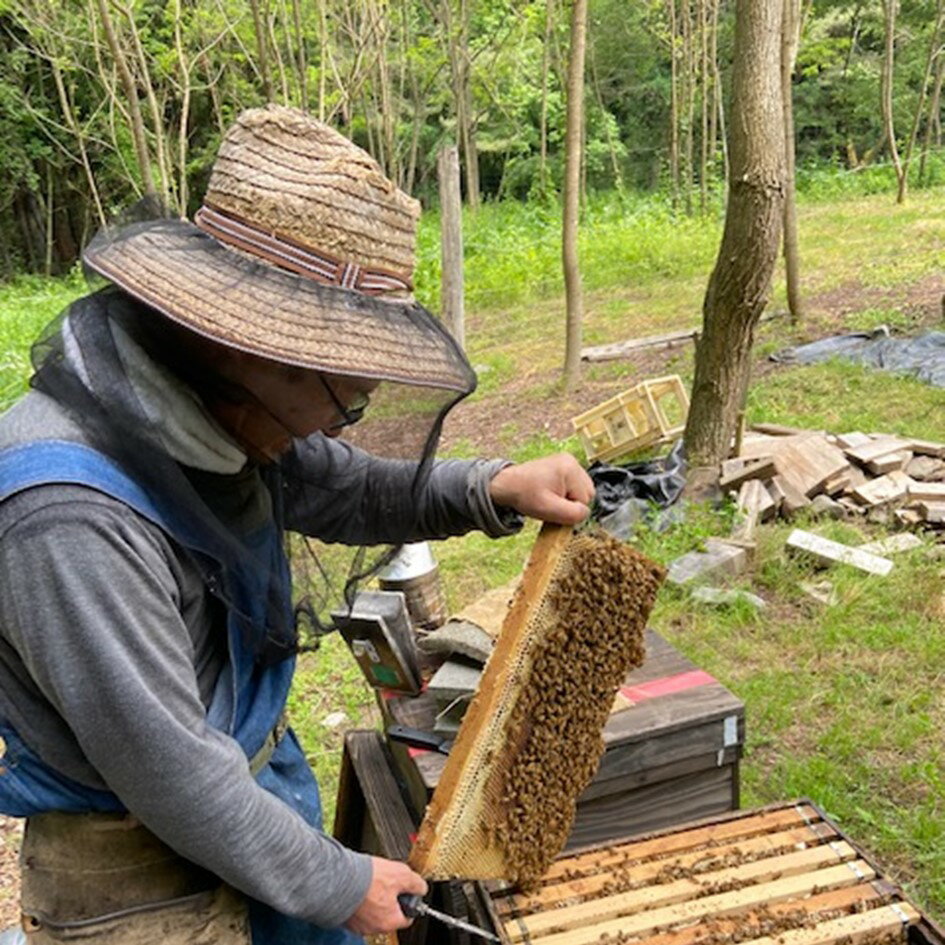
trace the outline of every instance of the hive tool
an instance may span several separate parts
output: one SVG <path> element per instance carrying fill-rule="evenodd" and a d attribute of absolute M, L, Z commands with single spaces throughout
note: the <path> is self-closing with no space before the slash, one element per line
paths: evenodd
<path fill-rule="evenodd" d="M 464 921 L 434 909 L 427 905 L 419 895 L 407 893 L 403 893 L 398 896 L 398 902 L 405 916 L 412 918 L 419 916 L 427 916 L 438 920 L 452 927 L 463 930 L 473 935 L 492 941 L 501 943 L 500 938 L 494 934 Z"/>

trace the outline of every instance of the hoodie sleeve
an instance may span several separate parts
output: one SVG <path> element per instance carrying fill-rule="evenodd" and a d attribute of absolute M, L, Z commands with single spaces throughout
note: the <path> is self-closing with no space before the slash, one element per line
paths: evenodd
<path fill-rule="evenodd" d="M 523 518 L 513 510 L 495 506 L 489 495 L 489 485 L 498 471 L 511 463 L 504 460 L 442 460 L 435 463 L 425 484 L 417 486 L 417 463 L 377 458 L 345 442 L 316 435 L 298 443 L 283 463 L 286 528 L 327 541 L 354 544 L 392 543 L 450 537 L 478 529 L 495 538 L 515 533 L 522 527 Z"/>

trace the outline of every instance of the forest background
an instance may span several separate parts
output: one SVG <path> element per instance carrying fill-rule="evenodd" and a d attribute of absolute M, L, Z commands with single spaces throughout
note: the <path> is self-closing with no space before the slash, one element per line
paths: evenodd
<path fill-rule="evenodd" d="M 570 5 L 558 0 L 161 0 L 0 0 L 0 277 L 26 271 L 54 274 L 68 270 L 93 232 L 145 192 L 160 196 L 171 212 L 191 215 L 199 204 L 222 131 L 241 109 L 271 100 L 307 107 L 367 148 L 398 184 L 430 205 L 436 201 L 436 154 L 445 143 L 459 144 L 466 205 L 499 200 L 554 202 L 563 177 Z M 735 3 L 720 0 L 590 0 L 586 66 L 583 192 L 659 193 L 681 214 L 716 212 L 725 193 L 727 96 L 731 74 Z M 815 168 L 834 167 L 860 173 L 892 157 L 881 105 L 885 65 L 892 66 L 892 119 L 901 159 L 920 187 L 941 178 L 943 54 L 943 0 L 805 0 L 800 4 L 801 42 L 792 81 L 800 185 Z"/>

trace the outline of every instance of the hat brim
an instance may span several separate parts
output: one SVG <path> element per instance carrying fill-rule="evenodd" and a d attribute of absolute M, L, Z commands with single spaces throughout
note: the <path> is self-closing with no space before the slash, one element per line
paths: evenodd
<path fill-rule="evenodd" d="M 226 247 L 185 220 L 164 220 L 133 224 L 99 236 L 84 250 L 83 259 L 92 270 L 169 318 L 221 344 L 285 364 L 328 372 L 415 384 L 466 393 L 475 387 L 475 374 L 453 338 L 430 312 L 416 302 L 388 301 L 351 290 L 322 285 Z"/>

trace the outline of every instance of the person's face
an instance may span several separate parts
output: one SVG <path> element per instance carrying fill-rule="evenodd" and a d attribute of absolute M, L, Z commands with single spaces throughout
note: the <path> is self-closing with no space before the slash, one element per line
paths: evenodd
<path fill-rule="evenodd" d="M 223 409 L 223 416 L 217 416 L 256 458 L 275 459 L 289 448 L 293 437 L 305 437 L 319 430 L 329 436 L 336 436 L 357 411 L 365 405 L 365 398 L 377 387 L 378 381 L 351 376 L 322 374 L 314 370 L 287 366 L 249 355 L 240 355 L 234 359 L 234 368 L 227 371 L 228 378 L 247 390 L 253 397 L 245 403 Z"/>

